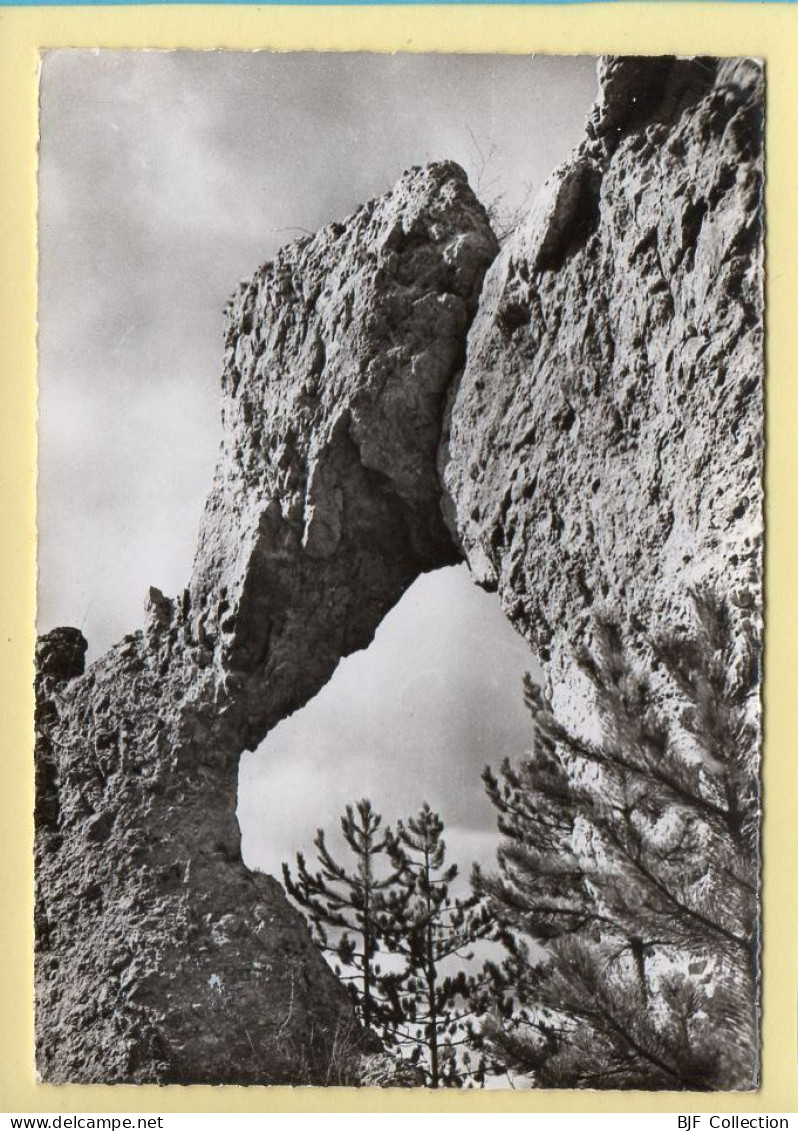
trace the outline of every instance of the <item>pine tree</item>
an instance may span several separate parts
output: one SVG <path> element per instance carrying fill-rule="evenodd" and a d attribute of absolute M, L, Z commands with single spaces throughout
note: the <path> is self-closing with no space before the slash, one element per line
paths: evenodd
<path fill-rule="evenodd" d="M 535 722 L 534 751 L 517 768 L 505 761 L 499 778 L 487 769 L 484 778 L 503 835 L 496 876 L 474 875 L 475 890 L 487 899 L 487 916 L 498 919 L 508 958 L 492 970 L 495 987 L 492 1016 L 483 1025 L 483 1039 L 496 1058 L 540 1086 L 705 1089 L 752 1087 L 757 1075 L 758 727 L 756 705 L 759 645 L 750 621 L 707 593 L 695 595 L 695 629 L 651 642 L 647 655 L 654 680 L 639 673 L 627 655 L 617 626 L 607 621 L 597 624 L 595 653 L 582 655 L 580 665 L 594 691 L 602 736 L 594 741 L 574 736 L 556 718 L 542 691 L 528 680 L 526 697 Z"/>
<path fill-rule="evenodd" d="M 390 867 L 388 852 L 391 841 L 389 829 L 381 830 L 382 817 L 374 811 L 369 800 L 363 798 L 354 806 L 348 805 L 340 822 L 344 839 L 355 861 L 354 869 L 349 870 L 334 859 L 327 847 L 324 830 L 318 829 L 314 840 L 319 870 L 311 872 L 302 853 L 298 853 L 296 859 L 297 879 L 293 878 L 287 864 L 282 865 L 285 888 L 309 919 L 317 946 L 336 959 L 335 972 L 353 991 L 361 1021 L 366 1028 L 382 1031 L 387 1016 L 380 988 L 381 970 L 376 960 L 381 947 L 381 916 L 386 896 L 397 883 L 397 871 Z"/>
<path fill-rule="evenodd" d="M 412 1062 L 422 1067 L 429 1087 L 462 1086 L 468 1079 L 482 1081 L 481 1064 L 473 1064 L 467 1050 L 473 981 L 463 966 L 472 956 L 467 947 L 487 931 L 473 916 L 477 898 L 454 899 L 449 891 L 459 872 L 456 864 L 447 865 L 443 820 L 425 803 L 416 817 L 397 822 L 396 835 L 391 837 L 390 852 L 400 885 L 386 902 L 385 932 L 389 947 L 403 958 L 403 970 L 385 982 L 394 1009 L 394 1037 Z"/>

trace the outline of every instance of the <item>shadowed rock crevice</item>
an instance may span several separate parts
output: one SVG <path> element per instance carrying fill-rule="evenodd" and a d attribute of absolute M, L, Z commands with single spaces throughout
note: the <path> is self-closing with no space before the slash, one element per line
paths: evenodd
<path fill-rule="evenodd" d="M 236 291 L 228 311 L 222 391 L 223 444 L 202 523 L 190 586 L 175 600 L 151 589 L 142 630 L 127 637 L 83 673 L 84 642 L 76 630 L 57 629 L 41 642 L 37 716 L 36 965 L 38 1071 L 49 1082 L 346 1083 L 339 1049 L 362 1048 L 348 998 L 274 880 L 243 867 L 235 812 L 238 758 L 324 686 L 342 657 L 369 644 L 382 618 L 420 573 L 465 558 L 477 583 L 498 591 L 505 612 L 558 678 L 589 630 L 590 612 L 605 605 L 643 619 L 649 630 L 683 619 L 685 585 L 706 581 L 743 591 L 759 616 L 762 533 L 761 71 L 754 63 L 610 58 L 599 65 L 600 94 L 581 149 L 548 182 L 531 212 L 500 250 L 461 169 L 446 162 L 408 171 L 392 192 L 281 252 Z"/>

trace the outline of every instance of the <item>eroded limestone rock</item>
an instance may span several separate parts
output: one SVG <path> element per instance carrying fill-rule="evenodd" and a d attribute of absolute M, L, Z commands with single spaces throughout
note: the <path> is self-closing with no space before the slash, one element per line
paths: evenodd
<path fill-rule="evenodd" d="M 556 674 L 567 670 L 574 648 L 589 634 L 592 613 L 601 608 L 639 618 L 653 630 L 685 618 L 688 586 L 710 582 L 757 608 L 761 605 L 763 409 L 762 232 L 762 72 L 750 61 L 612 59 L 600 63 L 600 95 L 582 147 L 548 182 L 526 220 L 506 242 L 486 278 L 479 312 L 470 332 L 467 365 L 452 405 L 450 433 L 441 458 L 452 526 L 478 581 L 498 591 L 507 614 Z"/>
<path fill-rule="evenodd" d="M 249 680 L 255 693 L 246 697 L 245 746 L 254 747 L 273 724 L 303 704 L 329 677 L 341 657 L 369 643 L 382 617 L 420 572 L 459 560 L 441 514 L 436 459 L 446 394 L 465 357 L 465 341 L 486 269 L 498 249 L 485 215 L 457 165 L 440 164 L 410 171 L 389 195 L 366 205 L 344 223 L 329 225 L 312 238 L 287 246 L 235 294 L 226 337 L 223 450 L 203 520 L 186 615 L 212 664 L 243 708 L 242 692 Z"/>
<path fill-rule="evenodd" d="M 498 249 L 485 216 L 456 165 L 411 170 L 391 194 L 281 252 L 238 291 L 232 303 L 226 337 L 222 454 L 207 505 L 190 589 L 175 599 L 150 591 L 142 631 L 126 638 L 82 675 L 83 645 L 71 629 L 43 642 L 37 718 L 37 1031 L 39 1072 L 50 1081 L 330 1082 L 331 1042 L 353 1034 L 350 1005 L 275 881 L 242 867 L 235 810 L 238 756 L 323 686 L 342 656 L 369 643 L 382 617 L 420 572 L 466 557 L 477 581 L 498 591 L 505 611 L 557 676 L 602 604 L 655 624 L 683 617 L 686 584 L 717 579 L 759 610 L 762 531 L 761 73 L 756 66 L 711 61 L 610 59 L 600 65 L 601 92 L 582 147 L 551 182 L 481 281 Z"/>
<path fill-rule="evenodd" d="M 130 635 L 81 675 L 85 641 L 73 630 L 57 630 L 42 641 L 38 749 L 40 792 L 37 834 L 37 1064 L 48 1081 L 347 1082 L 336 1048 L 359 1049 L 349 997 L 329 970 L 275 879 L 248 871 L 241 862 L 236 800 L 238 756 L 321 688 L 342 656 L 369 643 L 382 617 L 419 573 L 457 559 L 441 515 L 435 462 L 446 391 L 464 360 L 465 338 L 486 268 L 497 250 L 493 234 L 459 167 L 445 163 L 407 173 L 392 192 L 310 239 L 284 249 L 235 295 L 229 316 L 223 388 L 224 446 L 204 517 L 191 587 L 175 601 L 151 589 L 142 632 Z"/>

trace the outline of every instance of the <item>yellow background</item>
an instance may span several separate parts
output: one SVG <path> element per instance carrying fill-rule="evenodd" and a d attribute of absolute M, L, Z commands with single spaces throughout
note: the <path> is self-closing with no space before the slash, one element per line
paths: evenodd
<path fill-rule="evenodd" d="M 7 1112 L 173 1111 L 639 1111 L 795 1112 L 798 1089 L 796 1046 L 798 812 L 795 791 L 798 630 L 798 548 L 796 490 L 798 479 L 798 4 L 651 3 L 558 6 L 285 8 L 279 7 L 0 8 L 0 503 L 0 693 L 3 707 L 0 728 L 0 891 L 0 1109 Z M 404 51 L 694 54 L 755 55 L 767 64 L 767 493 L 765 741 L 763 1072 L 760 1092 L 749 1095 L 542 1092 L 436 1093 L 257 1088 L 52 1086 L 34 1083 L 32 1046 L 32 668 L 35 561 L 35 464 L 36 170 L 38 50 L 58 46 L 154 48 L 248 48 Z"/>

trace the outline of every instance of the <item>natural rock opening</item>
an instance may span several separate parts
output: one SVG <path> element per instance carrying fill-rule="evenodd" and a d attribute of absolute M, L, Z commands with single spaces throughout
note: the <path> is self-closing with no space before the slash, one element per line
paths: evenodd
<path fill-rule="evenodd" d="M 464 565 L 426 573 L 415 582 L 383 620 L 369 648 L 342 660 L 328 684 L 303 708 L 276 726 L 255 752 L 243 754 L 239 774 L 238 807 L 244 863 L 280 879 L 282 862 L 292 864 L 297 850 L 313 856 L 311 845 L 317 828 L 323 826 L 331 844 L 337 844 L 339 818 L 346 805 L 366 796 L 388 823 L 414 815 L 425 800 L 444 818 L 450 861 L 458 863 L 466 890 L 472 862 L 490 867 L 498 841 L 495 817 L 481 781 L 483 767 L 523 753 L 530 745 L 530 717 L 522 698 L 522 678 L 527 671 L 540 671 L 527 645 L 508 623 L 495 597 L 474 586 Z"/>
<path fill-rule="evenodd" d="M 442 517 L 436 460 L 446 393 L 464 361 L 465 340 L 486 268 L 498 249 L 486 217 L 457 165 L 443 164 L 410 171 L 391 193 L 310 239 L 288 246 L 236 294 L 229 312 L 223 390 L 224 444 L 201 530 L 192 583 L 176 601 L 151 590 L 143 631 L 130 636 L 51 699 L 42 685 L 42 751 L 59 743 L 58 790 L 66 798 L 58 830 L 39 834 L 39 1066 L 48 1079 L 220 1081 L 311 1080 L 328 1070 L 330 1041 L 351 1019 L 349 1003 L 274 881 L 243 868 L 235 810 L 237 759 L 326 683 L 341 657 L 367 645 L 386 612 L 420 573 L 460 559 Z M 235 1003 L 233 1048 L 221 1034 L 217 1017 Z M 91 996 L 89 1034 L 74 1023 Z M 141 925 L 145 916 L 161 924 L 157 934 Z M 96 826 L 104 835 L 84 839 L 81 829 Z M 65 907 L 75 901 L 81 924 Z M 98 1000 L 97 984 L 114 991 Z"/>
<path fill-rule="evenodd" d="M 278 253 L 232 299 L 226 339 L 222 454 L 205 513 L 191 585 L 177 600 L 151 590 L 144 629 L 127 637 L 82 673 L 83 640 L 74 630 L 57 630 L 42 641 L 37 714 L 37 1022 L 39 1071 L 47 1081 L 329 1082 L 331 1042 L 352 1021 L 349 1004 L 275 882 L 243 867 L 235 808 L 238 759 L 326 683 L 341 658 L 367 645 L 384 617 L 419 574 L 466 559 L 478 583 L 498 592 L 503 610 L 559 679 L 590 630 L 590 612 L 602 602 L 655 626 L 684 622 L 687 584 L 720 580 L 756 618 L 761 606 L 762 512 L 761 69 L 745 62 L 611 60 L 601 64 L 602 90 L 585 142 L 500 252 L 484 212 L 455 164 L 410 170 L 392 193 Z"/>

